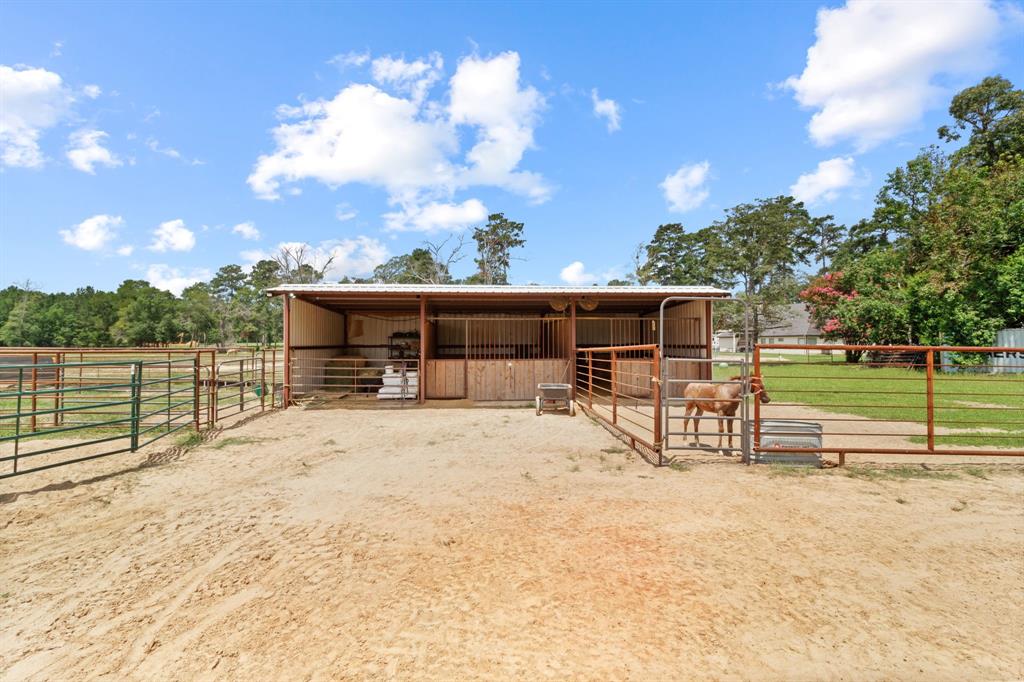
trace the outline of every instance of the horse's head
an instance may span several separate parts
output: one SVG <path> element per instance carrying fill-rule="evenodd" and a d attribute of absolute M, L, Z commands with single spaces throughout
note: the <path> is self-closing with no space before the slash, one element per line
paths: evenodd
<path fill-rule="evenodd" d="M 763 405 L 771 402 L 771 399 L 766 390 L 761 377 L 759 376 L 750 376 L 750 392 L 758 398 Z"/>

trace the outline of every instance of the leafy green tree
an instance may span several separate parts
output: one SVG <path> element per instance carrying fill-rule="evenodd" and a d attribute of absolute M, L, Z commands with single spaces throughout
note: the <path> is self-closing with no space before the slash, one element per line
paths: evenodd
<path fill-rule="evenodd" d="M 437 266 L 430 252 L 424 248 L 416 248 L 410 253 L 393 257 L 375 268 L 372 277 L 375 282 L 386 283 L 419 284 L 432 283 L 436 276 Z"/>
<path fill-rule="evenodd" d="M 717 263 L 721 274 L 720 283 L 739 290 L 737 297 L 750 308 L 750 331 L 754 339 L 759 338 L 763 330 L 780 319 L 783 306 L 793 302 L 797 293 L 797 268 L 806 263 L 817 246 L 813 238 L 814 222 L 802 203 L 789 196 L 781 196 L 739 205 L 727 210 L 725 219 L 716 222 L 709 229 L 716 234 L 720 250 L 708 258 Z"/>
<path fill-rule="evenodd" d="M 180 303 L 177 307 L 178 315 L 178 326 L 183 333 L 186 341 L 203 344 L 219 341 L 218 309 L 220 302 L 216 299 L 211 290 L 213 286 L 199 282 L 183 290 Z"/>
<path fill-rule="evenodd" d="M 639 279 L 663 285 L 688 286 L 711 285 L 719 284 L 727 274 L 723 272 L 722 261 L 725 249 L 720 236 L 713 228 L 707 228 L 694 232 L 687 232 L 683 224 L 671 223 L 658 226 L 651 241 L 646 247 L 646 258 L 639 272 Z"/>
<path fill-rule="evenodd" d="M 844 238 L 845 230 L 844 226 L 836 224 L 832 215 L 827 215 L 812 219 L 808 237 L 813 243 L 813 260 L 818 266 L 819 272 L 824 271 L 837 255 Z"/>
<path fill-rule="evenodd" d="M 952 99 L 948 112 L 955 122 L 951 126 L 945 125 L 938 129 L 939 138 L 948 142 L 960 140 L 964 131 L 969 133 L 969 141 L 957 154 L 959 161 L 993 166 L 1004 155 L 1024 155 L 1024 91 L 1014 88 L 1010 81 L 1000 76 L 992 76 L 983 79 L 978 85 L 964 89 Z"/>
<path fill-rule="evenodd" d="M 525 224 L 508 220 L 503 213 L 489 214 L 487 226 L 475 228 L 472 237 L 477 244 L 478 256 L 475 260 L 478 272 L 469 279 L 472 283 L 487 284 L 508 284 L 508 274 L 512 258 L 511 253 L 513 249 L 520 248 L 525 245 L 525 240 L 522 236 Z"/>
<path fill-rule="evenodd" d="M 46 330 L 43 318 L 45 311 L 45 296 L 39 292 L 24 290 L 20 290 L 20 294 L 7 316 L 3 325 L 0 329 L 0 340 L 6 346 L 36 346 L 51 345 L 46 336 Z"/>
<path fill-rule="evenodd" d="M 173 295 L 166 291 L 158 289 L 141 280 L 126 280 L 119 288 L 117 293 L 119 300 L 118 317 L 110 332 L 118 344 L 133 346 L 160 343 L 168 343 L 176 340 L 178 334 L 177 311 L 177 301 Z"/>

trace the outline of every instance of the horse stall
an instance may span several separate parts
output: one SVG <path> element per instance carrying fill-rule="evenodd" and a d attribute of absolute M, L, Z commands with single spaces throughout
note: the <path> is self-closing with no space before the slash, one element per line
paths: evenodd
<path fill-rule="evenodd" d="M 685 297 L 665 309 L 664 354 L 671 357 L 700 359 L 706 362 L 676 366 L 682 378 L 700 379 L 708 371 L 711 348 L 711 299 L 728 296 L 723 290 L 701 287 L 584 287 L 358 284 L 307 284 L 276 286 L 267 293 L 284 297 L 284 326 L 286 403 L 339 399 L 346 404 L 385 406 L 422 404 L 428 401 L 463 400 L 471 403 L 534 402 L 538 383 L 569 383 L 580 403 L 579 353 L 619 345 L 657 344 L 659 339 L 659 306 L 666 297 Z M 651 400 L 652 385 L 642 358 L 624 358 L 621 370 L 626 379 L 617 388 L 625 398 Z M 601 370 L 588 387 L 588 403 L 607 401 L 610 387 L 600 381 Z M 605 367 L 611 358 L 604 351 L 590 352 L 592 363 Z"/>

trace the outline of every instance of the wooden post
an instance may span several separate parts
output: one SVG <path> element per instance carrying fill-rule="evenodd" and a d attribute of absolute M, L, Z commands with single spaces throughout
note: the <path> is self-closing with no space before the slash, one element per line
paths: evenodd
<path fill-rule="evenodd" d="M 612 419 L 612 425 L 617 424 L 617 401 L 616 396 L 617 388 L 616 383 L 617 361 L 617 354 L 615 350 L 611 350 L 611 363 L 610 361 L 611 372 L 610 382 L 611 386 L 611 397 Z"/>
<path fill-rule="evenodd" d="M 421 294 L 420 301 L 420 318 L 419 359 L 419 363 L 417 379 L 418 395 L 418 401 L 421 405 L 425 403 L 425 392 L 426 374 L 425 372 L 427 324 L 426 309 L 427 297 Z"/>
<path fill-rule="evenodd" d="M 570 374 L 571 394 L 574 401 L 576 399 L 577 347 L 577 332 L 576 309 L 576 303 L 573 299 L 570 303 L 570 323 L 569 346 Z M 592 394 L 591 396 L 591 407 L 592 405 Z"/>
<path fill-rule="evenodd" d="M 290 364 L 291 358 L 290 312 L 290 294 L 283 294 L 283 335 L 284 357 L 283 380 L 283 407 L 286 408 L 290 405 L 291 393 L 291 368 Z"/>
<path fill-rule="evenodd" d="M 926 352 L 926 390 L 927 412 L 927 443 L 929 451 L 934 451 L 935 447 L 935 429 L 934 406 L 934 350 L 930 349 Z"/>

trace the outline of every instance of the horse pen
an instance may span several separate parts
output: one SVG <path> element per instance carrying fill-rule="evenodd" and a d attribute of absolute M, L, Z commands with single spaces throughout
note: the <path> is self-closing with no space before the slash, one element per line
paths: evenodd
<path fill-rule="evenodd" d="M 1024 672 L 1019 633 L 1024 632 L 1024 473 L 1020 463 L 1024 385 L 1021 375 L 994 375 L 958 356 L 868 357 L 851 366 L 819 351 L 794 360 L 762 347 L 751 357 L 664 358 L 655 348 L 613 347 L 596 341 L 574 349 L 577 417 L 555 410 L 536 417 L 533 402 L 508 401 L 467 408 L 466 401 L 302 399 L 252 420 L 224 418 L 185 447 L 171 447 L 188 428 L 139 448 L 0 480 L 0 619 L 0 677 L 7 679 L 355 678 L 498 679 L 840 679 L 856 669 L 858 679 L 1020 679 Z M 701 447 L 694 447 L 682 423 L 688 382 L 753 385 L 758 375 L 771 400 L 765 405 L 744 391 L 736 420 L 813 420 L 823 426 L 823 456 L 845 466 L 821 469 L 783 465 L 741 465 L 743 445 L 717 449 L 717 414 L 699 420 Z M 222 403 L 284 395 L 284 380 L 219 386 L 200 372 L 196 402 L 202 415 Z M 119 400 L 167 407 L 168 393 L 136 394 L 129 367 Z M 52 426 L 52 408 L 39 392 L 35 403 L 36 430 Z M 751 462 L 760 449 L 748 427 Z"/>

